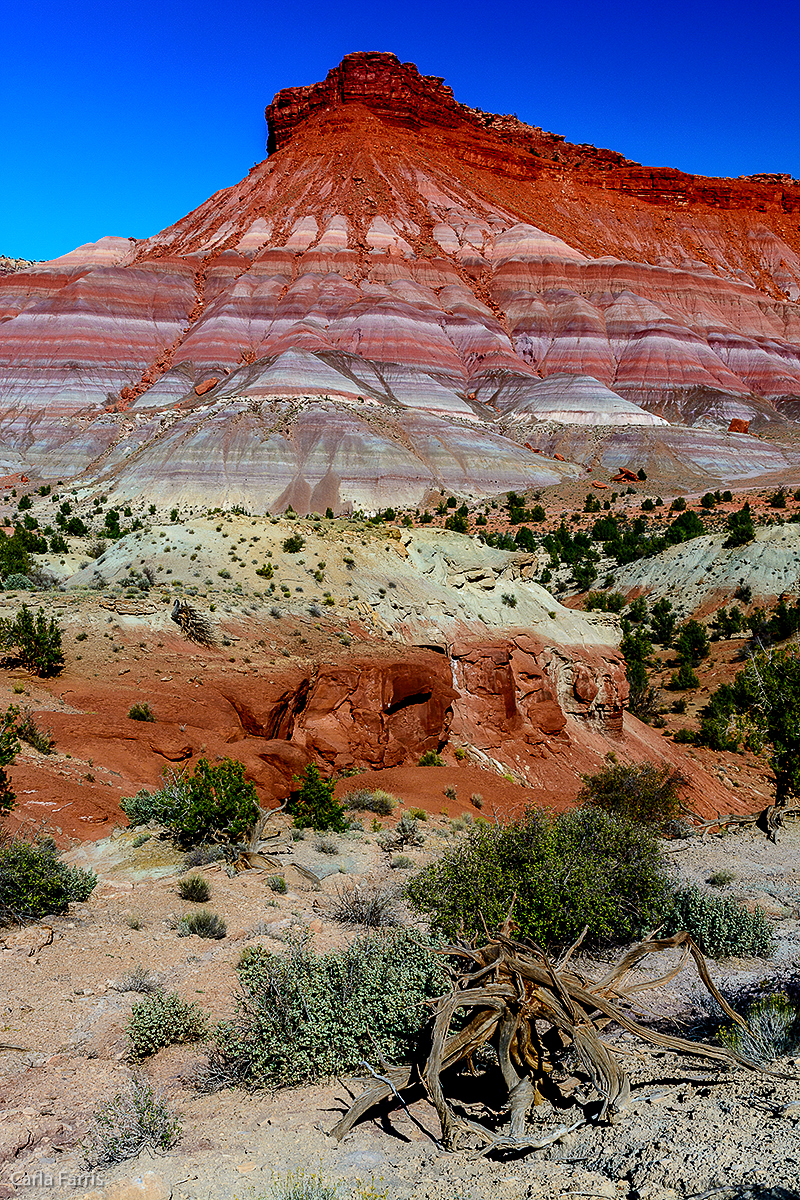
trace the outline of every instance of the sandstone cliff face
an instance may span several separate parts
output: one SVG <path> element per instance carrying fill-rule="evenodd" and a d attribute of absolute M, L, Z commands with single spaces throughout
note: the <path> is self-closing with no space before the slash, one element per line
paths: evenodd
<path fill-rule="evenodd" d="M 614 425 L 643 429 L 668 421 L 779 422 L 794 415 L 800 402 L 800 185 L 782 176 L 718 181 L 642 167 L 606 150 L 568 144 L 554 134 L 457 104 L 446 85 L 387 54 L 353 54 L 317 85 L 280 92 L 267 110 L 272 153 L 240 183 L 217 194 L 177 224 L 138 244 L 116 237 L 0 278 L 0 403 L 8 470 L 24 464 L 58 476 L 103 470 L 133 489 L 152 479 L 166 491 L 193 470 L 193 461 L 225 456 L 226 487 L 248 479 L 260 454 L 292 463 L 292 480 L 310 493 L 327 478 L 363 473 L 376 420 L 386 440 L 384 471 L 402 481 L 410 470 L 412 498 L 432 486 L 457 487 L 453 464 L 464 430 L 489 431 L 502 413 L 569 422 L 611 413 Z M 538 465 L 524 448 L 501 435 L 481 489 L 537 484 Z M 310 436 L 303 413 L 323 396 L 333 407 Z M 436 430 L 414 427 L 422 414 L 443 422 Z M 388 500 L 373 483 L 372 502 Z M 578 396 L 574 378 L 591 381 Z M 309 464 L 311 444 L 323 452 Z"/>

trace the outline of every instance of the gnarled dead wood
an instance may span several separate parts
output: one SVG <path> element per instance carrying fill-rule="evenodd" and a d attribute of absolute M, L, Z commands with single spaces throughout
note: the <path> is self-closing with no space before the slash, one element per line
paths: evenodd
<path fill-rule="evenodd" d="M 510 1148 L 527 1152 L 551 1144 L 589 1120 L 616 1120 L 630 1101 L 630 1080 L 613 1047 L 599 1037 L 600 1030 L 613 1023 L 647 1043 L 683 1056 L 701 1057 L 722 1064 L 771 1073 L 733 1050 L 659 1033 L 635 1020 L 626 1009 L 633 994 L 664 985 L 692 958 L 705 987 L 726 1015 L 747 1030 L 747 1024 L 732 1010 L 713 983 L 704 956 L 686 932 L 665 938 L 651 937 L 629 950 L 609 972 L 594 981 L 569 968 L 571 949 L 556 964 L 533 942 L 511 938 L 507 919 L 502 931 L 478 946 L 473 943 L 448 946 L 442 953 L 450 958 L 454 980 L 452 991 L 435 1001 L 432 1018 L 421 1034 L 418 1058 L 411 1066 L 384 1069 L 382 1078 L 362 1093 L 331 1133 L 339 1140 L 374 1106 L 409 1089 L 424 1087 L 440 1121 L 442 1145 L 454 1150 L 468 1138 L 479 1155 Z M 467 1114 L 448 1097 L 444 1074 L 459 1063 L 472 1064 L 474 1054 L 489 1044 L 494 1049 L 507 1093 L 508 1128 L 503 1132 Z M 527 1120 L 531 1108 L 545 1094 L 563 1108 L 578 1104 L 585 1108 L 579 1121 L 542 1134 L 531 1130 Z M 588 1095 L 560 1091 L 557 1081 L 560 1051 L 572 1047 L 588 1079 Z M 649 956 L 682 948 L 680 964 L 650 981 L 626 983 L 631 971 Z M 456 1012 L 465 1012 L 465 1025 L 455 1033 L 450 1029 Z"/>

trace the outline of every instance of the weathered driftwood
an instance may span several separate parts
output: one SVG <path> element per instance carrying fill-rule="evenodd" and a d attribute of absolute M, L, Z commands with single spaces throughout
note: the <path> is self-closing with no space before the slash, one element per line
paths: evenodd
<path fill-rule="evenodd" d="M 611 1046 L 600 1038 L 601 1029 L 612 1023 L 650 1044 L 682 1056 L 700 1057 L 725 1065 L 761 1070 L 760 1066 L 731 1050 L 660 1033 L 639 1023 L 626 1010 L 629 996 L 671 981 L 691 955 L 705 987 L 729 1018 L 747 1030 L 745 1022 L 733 1011 L 713 983 L 703 955 L 687 933 L 647 940 L 630 949 L 608 973 L 595 981 L 568 967 L 571 955 L 581 939 L 556 964 L 533 942 L 511 938 L 507 922 L 504 930 L 479 947 L 469 943 L 447 947 L 443 952 L 456 964 L 452 993 L 435 1001 L 434 1014 L 421 1035 L 418 1060 L 406 1067 L 383 1067 L 380 1076 L 369 1067 L 373 1080 L 331 1132 L 339 1140 L 371 1109 L 393 1095 L 403 1101 L 403 1092 L 423 1088 L 436 1110 L 441 1127 L 441 1143 L 450 1150 L 469 1139 L 481 1155 L 505 1148 L 528 1151 L 547 1146 L 590 1120 L 616 1120 L 630 1101 L 630 1080 Z M 448 1098 L 446 1072 L 460 1062 L 471 1067 L 472 1056 L 488 1043 L 494 1047 L 508 1098 L 509 1124 L 503 1133 L 471 1117 Z M 577 1108 L 575 1121 L 536 1135 L 528 1123 L 529 1110 L 546 1098 L 560 1109 Z M 629 973 L 648 956 L 679 947 L 684 951 L 678 964 L 657 978 L 628 984 Z M 589 1081 L 587 1095 L 580 1095 L 578 1078 L 555 1082 L 554 1069 L 561 1052 L 571 1045 Z M 456 1033 L 450 1031 L 457 1010 L 464 1010 L 464 1026 Z"/>
<path fill-rule="evenodd" d="M 191 605 L 187 601 L 176 598 L 171 613 L 171 618 L 181 629 L 186 638 L 199 644 L 210 648 L 216 645 L 216 637 L 214 628 L 208 616 Z"/>
<path fill-rule="evenodd" d="M 710 831 L 731 827 L 755 826 L 765 832 L 769 841 L 776 843 L 778 831 L 782 826 L 786 817 L 800 817 L 800 806 L 779 806 L 770 803 L 766 808 L 750 814 L 720 814 L 716 818 L 696 822 L 686 834 L 687 839 L 699 835 L 703 840 Z"/>

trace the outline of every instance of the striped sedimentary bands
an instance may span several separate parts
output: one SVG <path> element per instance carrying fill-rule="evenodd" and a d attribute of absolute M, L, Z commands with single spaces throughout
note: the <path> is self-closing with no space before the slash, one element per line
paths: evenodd
<path fill-rule="evenodd" d="M 253 473 L 292 478 L 266 490 L 273 505 L 288 491 L 338 487 L 338 503 L 384 493 L 362 456 L 378 454 L 387 478 L 414 479 L 402 492 L 420 498 L 429 486 L 457 487 L 463 445 L 481 446 L 487 465 L 473 472 L 475 491 L 538 481 L 546 465 L 498 430 L 546 420 L 648 427 L 663 423 L 783 422 L 800 408 L 800 186 L 783 177 L 707 181 L 672 171 L 648 171 L 610 152 L 569 145 L 554 134 L 459 106 L 445 86 L 388 55 L 350 55 L 320 86 L 281 92 L 267 111 L 274 154 L 177 224 L 142 243 L 110 237 L 55 261 L 0 276 L 0 427 L 7 470 L 22 464 L 45 475 L 105 471 L 127 490 L 152 472 L 164 488 L 180 488 L 210 453 L 225 458 L 218 486 L 247 494 Z M 200 397 L 194 386 L 211 377 L 219 383 Z"/>

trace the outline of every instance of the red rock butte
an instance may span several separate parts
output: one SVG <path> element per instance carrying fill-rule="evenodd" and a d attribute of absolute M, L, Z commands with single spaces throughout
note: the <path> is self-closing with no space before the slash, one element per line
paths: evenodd
<path fill-rule="evenodd" d="M 349 54 L 320 84 L 281 91 L 267 108 L 270 154 L 239 183 L 218 193 L 176 224 L 143 242 L 109 236 L 48 263 L 20 266 L 0 276 L 0 412 L 3 422 L 3 473 L 102 481 L 120 499 L 149 490 L 156 497 L 303 510 L 419 502 L 432 487 L 476 495 L 556 482 L 578 469 L 534 452 L 537 422 L 603 426 L 658 439 L 665 452 L 704 471 L 723 461 L 731 480 L 781 468 L 781 455 L 734 431 L 741 425 L 795 428 L 800 402 L 800 184 L 783 175 L 718 180 L 641 166 L 612 151 L 568 143 L 557 134 L 459 104 L 445 84 L 386 53 Z"/>

